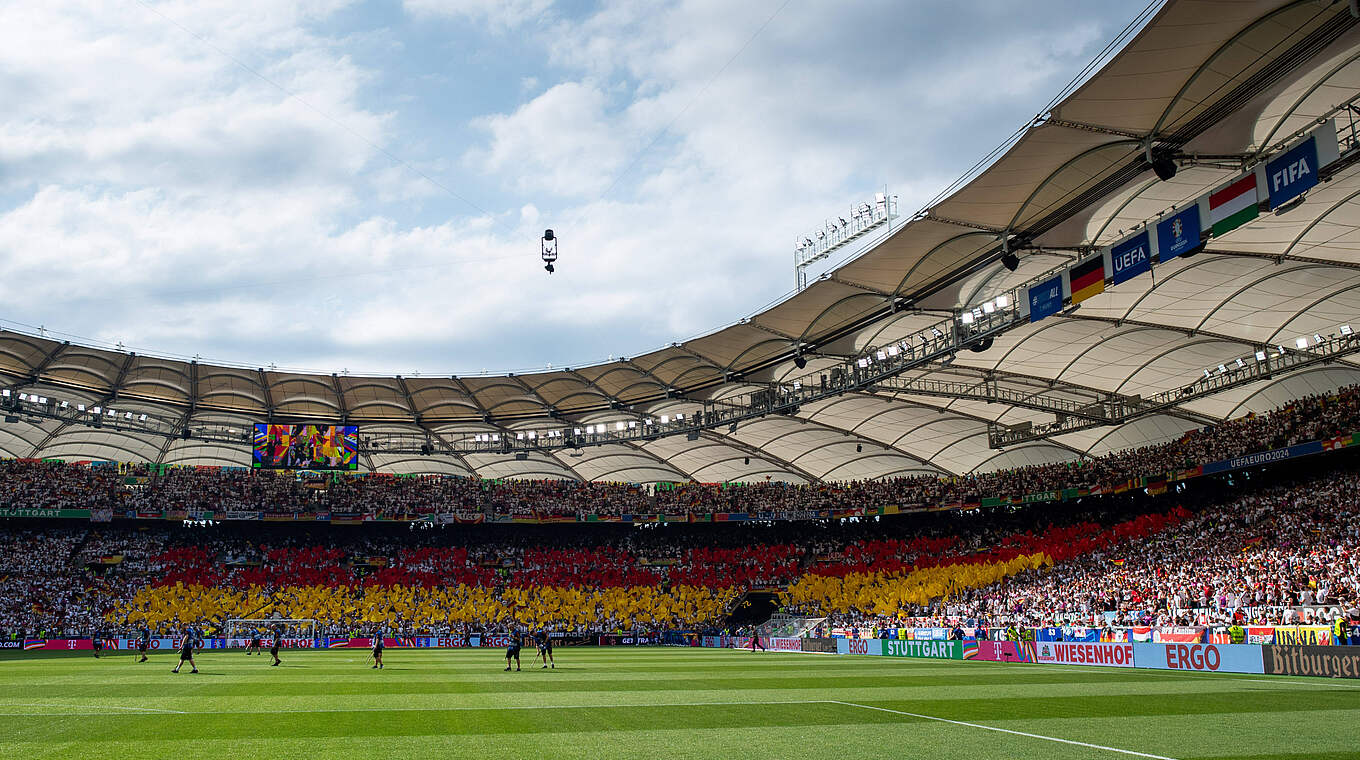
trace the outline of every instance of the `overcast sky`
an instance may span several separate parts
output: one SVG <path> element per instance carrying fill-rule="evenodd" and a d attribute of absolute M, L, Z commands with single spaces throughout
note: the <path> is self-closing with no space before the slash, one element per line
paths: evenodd
<path fill-rule="evenodd" d="M 444 374 L 579 365 L 649 350 L 732 323 L 791 290 L 793 240 L 886 184 L 912 212 L 1034 114 L 1143 8 L 1141 0 L 946 1 L 716 0 L 414 0 L 378 2 L 335 0 L 41 0 L 0 6 L 0 324 L 42 326 L 58 337 L 123 344 L 133 351 L 326 371 Z M 556 274 L 542 271 L 537 240 L 547 226 L 562 238 Z"/>

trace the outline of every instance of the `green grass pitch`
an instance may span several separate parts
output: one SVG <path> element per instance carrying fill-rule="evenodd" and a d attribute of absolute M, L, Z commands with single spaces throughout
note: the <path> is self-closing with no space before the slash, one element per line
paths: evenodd
<path fill-rule="evenodd" d="M 128 652 L 94 660 L 88 653 L 41 656 L 9 652 L 0 658 L 0 759 L 78 758 L 85 760 L 144 758 L 496 758 L 1069 758 L 1360 758 L 1360 682 L 1215 674 L 688 649 L 561 648 L 557 670 L 540 670 L 526 655 L 524 672 L 504 673 L 501 650 L 388 650 L 385 670 L 371 670 L 366 650 L 287 651 L 282 667 L 268 667 L 269 657 L 211 650 L 198 657 L 200 675 L 170 673 L 177 656 L 164 652 L 139 665 Z"/>

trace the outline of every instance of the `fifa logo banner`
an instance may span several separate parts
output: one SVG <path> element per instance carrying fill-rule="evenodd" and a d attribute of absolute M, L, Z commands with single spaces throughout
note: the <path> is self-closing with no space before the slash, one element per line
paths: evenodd
<path fill-rule="evenodd" d="M 1315 186 L 1318 182 L 1318 155 L 1316 139 L 1311 136 L 1277 158 L 1267 163 L 1265 170 L 1267 188 L 1271 207 L 1276 208 L 1298 196 Z"/>

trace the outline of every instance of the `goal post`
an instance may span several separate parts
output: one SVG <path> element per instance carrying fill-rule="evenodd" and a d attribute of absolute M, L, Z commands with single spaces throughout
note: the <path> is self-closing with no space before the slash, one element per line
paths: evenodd
<path fill-rule="evenodd" d="M 249 646 L 252 638 L 259 638 L 264 646 L 268 646 L 272 640 L 276 626 L 283 626 L 282 637 L 286 640 L 305 640 L 312 643 L 316 638 L 316 619 L 229 619 L 224 626 L 224 630 L 227 648 L 245 648 Z"/>

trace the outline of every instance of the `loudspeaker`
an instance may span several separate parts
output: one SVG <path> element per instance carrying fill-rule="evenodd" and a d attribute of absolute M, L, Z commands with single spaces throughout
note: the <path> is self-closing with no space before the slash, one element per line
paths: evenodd
<path fill-rule="evenodd" d="M 994 343 L 993 338 L 987 337 L 974 343 L 968 347 L 973 352 L 981 353 L 990 349 Z"/>
<path fill-rule="evenodd" d="M 1151 162 L 1151 167 L 1159 179 L 1163 181 L 1169 180 L 1175 177 L 1177 172 L 1177 166 L 1171 157 L 1164 155 L 1155 156 Z"/>

